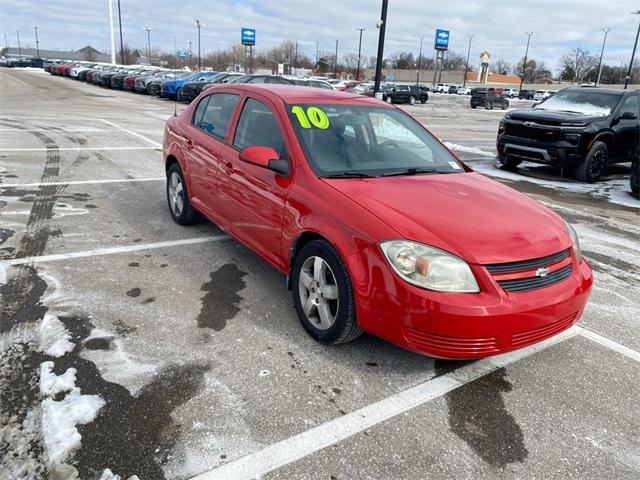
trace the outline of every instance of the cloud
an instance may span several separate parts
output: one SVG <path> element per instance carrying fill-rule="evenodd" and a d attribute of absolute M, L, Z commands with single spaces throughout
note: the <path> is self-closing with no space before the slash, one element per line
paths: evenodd
<path fill-rule="evenodd" d="M 481 51 L 490 51 L 493 60 L 501 58 L 514 64 L 524 55 L 527 31 L 534 31 L 529 55 L 556 69 L 561 54 L 578 45 L 599 54 L 602 38 L 601 27 L 611 27 L 604 61 L 613 64 L 629 62 L 639 18 L 629 13 L 638 7 L 632 0 L 587 0 L 574 1 L 522 0 L 516 3 L 500 0 L 481 0 L 453 3 L 418 0 L 390 0 L 385 54 L 410 50 L 417 54 L 420 37 L 424 37 L 427 54 L 431 53 L 435 29 L 441 27 L 451 30 L 450 49 L 466 53 L 468 33 L 474 35 L 471 52 L 472 63 L 476 63 Z M 332 51 L 338 38 L 341 53 L 357 51 L 358 42 L 356 27 L 366 28 L 363 37 L 363 56 L 371 56 L 376 54 L 378 30 L 375 25 L 379 18 L 381 1 L 377 0 L 298 0 L 192 0 L 185 2 L 158 0 L 121 0 L 123 31 L 126 44 L 143 49 L 146 41 L 144 26 L 151 26 L 151 46 L 173 51 L 174 39 L 178 49 L 188 48 L 189 40 L 196 50 L 197 32 L 193 21 L 197 18 L 206 26 L 202 30 L 202 48 L 206 52 L 239 43 L 241 27 L 257 28 L 257 48 L 268 48 L 286 39 L 298 42 L 300 50 L 314 58 L 317 41 L 321 51 Z M 16 45 L 15 30 L 20 29 L 22 45 L 34 45 L 32 25 L 38 25 L 41 48 L 76 49 L 88 44 L 107 52 L 109 43 L 108 1 L 64 0 L 49 2 L 30 0 L 1 0 L 0 32 L 5 33 L 11 45 Z M 117 33 L 117 0 L 113 0 Z"/>

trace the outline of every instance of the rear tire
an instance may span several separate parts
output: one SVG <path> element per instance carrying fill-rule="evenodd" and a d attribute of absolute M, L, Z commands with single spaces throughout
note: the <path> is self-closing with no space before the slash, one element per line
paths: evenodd
<path fill-rule="evenodd" d="M 508 102 L 504 102 L 501 107 L 502 110 L 506 110 L 507 109 L 509 105 Z"/>
<path fill-rule="evenodd" d="M 640 159 L 636 156 L 632 163 L 632 169 L 630 179 L 630 188 L 633 193 L 636 197 L 640 197 Z"/>
<path fill-rule="evenodd" d="M 392 102 L 392 98 L 391 96 L 387 96 L 385 100 L 386 102 L 390 104 L 394 102 Z"/>
<path fill-rule="evenodd" d="M 487 110 L 491 110 L 493 109 L 493 105 L 492 102 L 487 101 L 485 104 L 485 109 Z"/>
<path fill-rule="evenodd" d="M 169 210 L 172 217 L 175 222 L 181 225 L 190 225 L 199 222 L 199 215 L 197 211 L 193 209 L 190 203 L 186 185 L 182 171 L 178 163 L 173 163 L 167 171 L 166 191 Z"/>
<path fill-rule="evenodd" d="M 316 341 L 330 345 L 344 343 L 354 340 L 363 333 L 356 320 L 352 284 L 346 266 L 337 251 L 326 240 L 314 240 L 305 245 L 295 258 L 292 275 L 292 285 L 294 304 L 299 318 L 304 328 Z"/>
<path fill-rule="evenodd" d="M 579 181 L 591 183 L 596 182 L 604 172 L 608 165 L 608 148 L 606 144 L 602 142 L 594 142 L 584 161 L 575 169 L 575 176 Z"/>
<path fill-rule="evenodd" d="M 498 153 L 498 159 L 500 164 L 503 169 L 508 170 L 514 170 L 521 164 L 523 160 L 510 157 L 503 153 Z"/>
<path fill-rule="evenodd" d="M 414 96 L 410 96 L 409 99 L 409 104 L 411 105 L 415 105 L 416 101 L 416 98 Z"/>

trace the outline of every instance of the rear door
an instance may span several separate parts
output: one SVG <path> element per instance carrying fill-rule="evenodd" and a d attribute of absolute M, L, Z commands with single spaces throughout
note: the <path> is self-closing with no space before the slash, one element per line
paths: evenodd
<path fill-rule="evenodd" d="M 226 137 L 231 117 L 240 95 L 229 93 L 216 93 L 204 97 L 198 104 L 194 111 L 192 119 L 189 138 L 185 139 L 191 192 L 195 208 L 210 217 L 218 219 L 219 215 L 219 159 L 225 150 L 230 148 L 226 143 Z"/>
<path fill-rule="evenodd" d="M 291 172 L 287 179 L 270 170 L 241 161 L 238 155 L 242 149 L 252 146 L 264 146 L 273 148 L 281 158 L 289 159 L 289 149 L 285 140 L 283 120 L 278 116 L 275 106 L 267 99 L 253 93 L 244 100 L 233 135 L 232 148 L 226 150 L 221 163 L 220 191 L 222 196 L 222 207 L 229 231 L 235 236 L 275 266 L 280 267 L 284 265 L 281 248 L 282 238 L 282 229 L 285 201 L 291 182 Z"/>
<path fill-rule="evenodd" d="M 640 97 L 634 93 L 626 97 L 622 102 L 617 114 L 618 120 L 613 128 L 615 132 L 615 148 L 612 156 L 625 161 L 630 161 L 635 153 L 637 148 L 640 131 L 640 125 L 638 117 L 640 116 Z M 619 118 L 626 112 L 632 113 L 636 115 L 636 119 L 625 119 Z"/>

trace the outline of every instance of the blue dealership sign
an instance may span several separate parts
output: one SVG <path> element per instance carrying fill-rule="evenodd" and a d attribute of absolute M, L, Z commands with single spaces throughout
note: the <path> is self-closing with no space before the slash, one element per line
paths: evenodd
<path fill-rule="evenodd" d="M 450 34 L 449 30 L 437 29 L 435 36 L 435 50 L 447 50 L 448 48 Z"/>
<path fill-rule="evenodd" d="M 185 58 L 187 55 L 185 51 L 183 50 L 181 50 L 177 52 L 177 56 L 180 58 Z"/>
<path fill-rule="evenodd" d="M 241 43 L 244 45 L 255 45 L 255 41 L 256 31 L 255 29 L 247 28 L 242 28 L 241 31 Z"/>

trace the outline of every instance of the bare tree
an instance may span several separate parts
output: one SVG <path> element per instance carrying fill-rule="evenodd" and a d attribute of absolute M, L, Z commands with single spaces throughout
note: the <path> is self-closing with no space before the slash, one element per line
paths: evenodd
<path fill-rule="evenodd" d="M 509 75 L 512 70 L 511 64 L 507 62 L 503 59 L 499 59 L 494 62 L 490 64 L 490 69 L 492 73 L 503 75 Z"/>
<path fill-rule="evenodd" d="M 445 57 L 443 61 L 443 70 L 464 70 L 466 62 L 466 57 L 452 50 L 446 51 Z"/>
<path fill-rule="evenodd" d="M 515 68 L 514 72 L 519 75 L 523 76 L 525 83 L 535 83 L 537 79 L 548 78 L 552 76 L 552 74 L 543 61 L 537 61 L 534 59 L 528 58 L 526 68 L 523 74 L 523 63 L 524 59 L 523 57 Z"/>
<path fill-rule="evenodd" d="M 570 50 L 568 53 L 562 55 L 560 62 L 562 69 L 561 78 L 573 80 L 575 82 L 581 82 L 589 71 L 597 66 L 598 60 L 596 56 L 590 55 L 589 51 L 579 47 Z"/>

